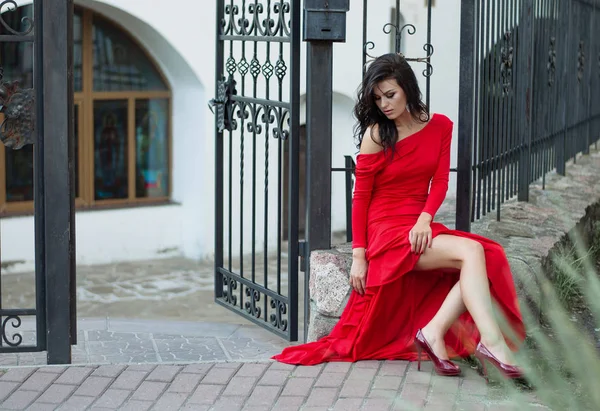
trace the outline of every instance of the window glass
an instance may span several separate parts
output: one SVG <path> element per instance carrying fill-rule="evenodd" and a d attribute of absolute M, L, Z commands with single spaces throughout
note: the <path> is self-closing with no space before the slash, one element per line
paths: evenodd
<path fill-rule="evenodd" d="M 73 24 L 73 39 L 74 43 L 73 54 L 73 61 L 74 91 L 78 92 L 82 91 L 83 73 L 83 38 L 82 15 L 81 10 L 76 9 L 74 13 Z"/>
<path fill-rule="evenodd" d="M 34 177 L 33 164 L 33 145 L 27 145 L 18 150 L 5 149 L 6 185 L 6 198 L 8 203 L 12 202 L 29 201 L 33 200 Z"/>
<path fill-rule="evenodd" d="M 168 193 L 169 170 L 168 157 L 169 152 L 168 143 L 168 99 L 145 99 L 137 100 L 135 109 L 136 117 L 136 198 L 157 197 L 166 197 Z"/>
<path fill-rule="evenodd" d="M 150 90 L 157 91 L 167 90 L 167 86 L 150 60 L 131 39 L 130 37 L 110 23 L 101 18 L 95 16 L 93 28 L 93 75 L 94 91 L 146 91 Z"/>
<path fill-rule="evenodd" d="M 123 199 L 128 198 L 128 152 L 127 129 L 128 100 L 116 100 L 112 101 L 94 101 L 94 195 L 96 200 L 111 199 Z"/>

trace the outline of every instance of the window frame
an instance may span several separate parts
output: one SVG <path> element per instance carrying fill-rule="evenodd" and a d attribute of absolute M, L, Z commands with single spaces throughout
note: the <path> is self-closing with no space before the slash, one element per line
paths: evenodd
<path fill-rule="evenodd" d="M 82 21 L 82 90 L 74 92 L 74 106 L 78 106 L 78 151 L 79 195 L 75 200 L 75 205 L 78 210 L 87 209 L 120 208 L 158 204 L 170 202 L 172 187 L 172 98 L 171 85 L 154 59 L 135 37 L 130 34 L 126 28 L 102 14 L 76 5 L 76 11 L 81 13 Z M 93 22 L 95 16 L 108 22 L 126 35 L 153 65 L 162 80 L 167 87 L 167 91 L 93 91 Z M 94 185 L 94 102 L 102 100 L 127 100 L 128 108 L 127 150 L 128 158 L 128 198 L 96 200 Z M 136 100 L 151 100 L 153 99 L 163 99 L 167 101 L 167 166 L 168 174 L 166 196 L 136 198 L 136 153 L 135 116 Z M 7 202 L 6 179 L 5 147 L 0 143 L 0 217 L 15 215 L 24 215 L 33 213 L 33 201 Z"/>

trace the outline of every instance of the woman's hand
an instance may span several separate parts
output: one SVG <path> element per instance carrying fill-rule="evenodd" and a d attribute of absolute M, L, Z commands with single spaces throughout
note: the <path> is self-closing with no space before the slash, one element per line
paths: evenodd
<path fill-rule="evenodd" d="M 409 241 L 411 245 L 411 252 L 418 254 L 422 254 L 425 252 L 426 248 L 431 247 L 432 241 L 432 231 L 430 225 L 432 218 L 428 213 L 422 213 L 417 222 L 413 227 L 409 233 Z"/>
<path fill-rule="evenodd" d="M 363 296 L 366 288 L 366 279 L 368 264 L 364 256 L 364 251 L 362 255 L 353 255 L 353 259 L 350 272 L 350 277 L 349 281 L 354 290 Z"/>

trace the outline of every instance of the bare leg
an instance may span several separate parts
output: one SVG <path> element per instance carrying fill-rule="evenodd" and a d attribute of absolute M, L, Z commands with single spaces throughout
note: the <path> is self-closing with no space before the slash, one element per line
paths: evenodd
<path fill-rule="evenodd" d="M 423 334 L 434 351 L 440 359 L 449 359 L 444 342 L 444 336 L 452 325 L 466 310 L 462 297 L 460 289 L 460 280 L 454 286 L 448 294 L 439 310 L 433 318 L 422 330 Z"/>
<path fill-rule="evenodd" d="M 460 305 L 457 297 L 462 295 L 462 300 L 478 328 L 481 335 L 481 342 L 501 361 L 507 364 L 513 364 L 512 354 L 505 341 L 495 317 L 486 270 L 484 249 L 480 244 L 474 240 L 448 235 L 440 235 L 433 240 L 432 245 L 421 257 L 415 269 L 424 271 L 445 268 L 455 268 L 460 270 L 459 292 L 453 288 L 433 320 L 425 327 L 434 337 L 447 331 L 448 324 L 452 324 L 460 314 Z M 444 354 L 437 350 L 436 354 Z"/>

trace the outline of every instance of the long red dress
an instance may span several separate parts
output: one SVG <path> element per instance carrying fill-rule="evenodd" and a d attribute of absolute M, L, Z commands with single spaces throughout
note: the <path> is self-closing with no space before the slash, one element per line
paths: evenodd
<path fill-rule="evenodd" d="M 413 271 L 419 257 L 410 251 L 409 232 L 423 211 L 435 216 L 447 193 L 450 162 L 450 148 L 453 123 L 445 116 L 435 113 L 423 129 L 397 142 L 393 158 L 390 153 L 362 154 L 357 155 L 356 182 L 353 203 L 353 248 L 365 247 L 368 264 L 366 293 L 362 296 L 353 290 L 340 320 L 329 335 L 316 342 L 289 347 L 272 359 L 291 364 L 312 365 L 324 362 L 371 360 L 417 360 L 417 355 L 414 340 L 417 330 L 429 322 L 459 278 L 457 270 Z M 506 340 L 513 347 L 523 340 L 525 332 L 512 276 L 503 248 L 497 243 L 478 235 L 449 229 L 441 224 L 432 221 L 433 238 L 443 233 L 477 240 L 484 248 L 491 294 L 518 337 L 518 341 Z M 479 339 L 479 334 L 470 315 L 465 312 L 447 333 L 445 340 L 450 357 L 464 357 L 472 354 Z"/>

